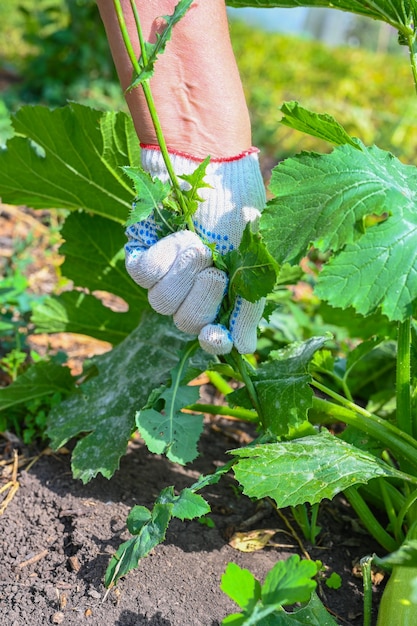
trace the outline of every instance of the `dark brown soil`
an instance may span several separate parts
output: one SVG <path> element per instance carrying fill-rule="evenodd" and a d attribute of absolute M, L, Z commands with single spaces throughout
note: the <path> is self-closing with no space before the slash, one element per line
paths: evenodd
<path fill-rule="evenodd" d="M 139 439 L 132 442 L 119 470 L 110 481 L 99 477 L 86 486 L 72 478 L 69 452 L 43 454 L 28 470 L 22 469 L 18 473 L 19 488 L 0 518 L 0 534 L 2 549 L 0 564 L 0 625 L 5 626 L 43 626 L 47 624 L 114 626 L 214 626 L 237 608 L 219 588 L 221 577 L 229 560 L 249 569 L 261 580 L 276 561 L 295 553 L 303 554 L 298 543 L 283 521 L 271 507 L 263 516 L 257 512 L 257 504 L 239 494 L 232 476 L 227 476 L 204 493 L 212 507 L 213 529 L 199 523 L 174 520 L 170 525 L 165 543 L 160 545 L 109 593 L 106 599 L 103 577 L 111 556 L 119 544 L 130 536 L 124 522 L 133 504 L 151 506 L 162 488 L 173 484 L 178 490 L 193 483 L 200 473 L 209 473 L 226 460 L 225 451 L 237 445 L 228 436 L 229 422 L 207 421 L 200 447 L 202 454 L 195 463 L 186 468 L 171 464 L 164 458 L 150 454 Z M 316 548 L 302 539 L 302 547 L 314 559 L 320 559 L 326 566 L 325 577 L 334 571 L 342 576 L 342 586 L 339 590 L 328 589 L 324 583 L 320 585 L 321 598 L 340 624 L 362 625 L 362 582 L 354 573 L 356 560 L 376 549 L 356 525 L 347 504 L 341 499 L 322 504 L 319 522 L 323 529 Z M 280 530 L 273 541 L 284 547 L 268 547 L 252 553 L 238 551 L 229 545 L 230 534 L 240 529 L 271 528 Z M 11 467 L 11 443 L 0 439 L 4 473 L 2 486 L 8 479 L 6 469 Z M 284 515 L 302 538 L 288 510 Z M 375 588 L 375 606 L 381 593 L 381 586 Z M 255 513 L 259 520 L 247 524 Z"/>

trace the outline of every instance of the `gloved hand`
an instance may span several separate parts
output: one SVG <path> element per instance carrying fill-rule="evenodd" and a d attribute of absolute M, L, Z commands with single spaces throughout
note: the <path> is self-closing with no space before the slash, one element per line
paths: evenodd
<path fill-rule="evenodd" d="M 260 171 L 256 148 L 234 158 L 226 159 L 212 159 L 207 167 L 204 181 L 211 186 L 201 188 L 198 193 L 203 200 L 193 217 L 196 233 L 186 230 L 177 232 L 158 240 L 155 222 L 152 216 L 127 228 L 128 242 L 125 247 L 127 270 L 135 282 L 149 290 L 148 298 L 152 308 L 163 315 L 173 315 L 175 325 L 184 332 L 197 335 L 202 348 L 212 354 L 225 354 L 231 351 L 233 344 L 241 354 L 254 352 L 256 348 L 257 329 L 264 307 L 264 298 L 253 304 L 238 296 L 236 300 L 228 328 L 214 322 L 227 288 L 228 276 L 213 266 L 211 250 L 201 241 L 214 244 L 220 255 L 238 247 L 246 224 L 257 219 L 265 203 L 265 190 Z M 159 148 L 154 146 L 142 146 L 141 156 L 143 169 L 164 182 L 169 179 Z M 169 153 L 176 175 L 191 174 L 202 160 L 181 153 Z"/>

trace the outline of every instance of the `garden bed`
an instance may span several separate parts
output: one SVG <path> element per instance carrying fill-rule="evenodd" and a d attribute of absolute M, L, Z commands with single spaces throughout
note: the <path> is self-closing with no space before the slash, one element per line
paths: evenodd
<path fill-rule="evenodd" d="M 0 571 L 0 610 L 3 622 L 9 626 L 43 626 L 50 623 L 72 625 L 83 623 L 104 626 L 214 626 L 237 608 L 220 589 L 220 579 L 229 561 L 251 570 L 261 581 L 276 561 L 295 553 L 323 561 L 326 579 L 334 571 L 342 577 L 340 589 L 329 589 L 324 583 L 317 588 L 322 600 L 341 625 L 359 626 L 362 622 L 362 581 L 358 575 L 358 559 L 378 549 L 360 528 L 345 501 L 340 498 L 322 504 L 318 522 L 322 530 L 315 548 L 304 541 L 288 510 L 282 511 L 301 543 L 290 532 L 283 519 L 271 508 L 259 511 L 256 503 L 241 495 L 233 478 L 228 476 L 204 493 L 212 508 L 211 518 L 216 526 L 211 528 L 196 521 L 188 522 L 172 521 L 164 544 L 157 546 L 141 564 L 106 595 L 103 578 L 111 556 L 122 541 L 129 537 L 124 520 L 133 504 L 151 505 L 162 488 L 173 483 L 179 490 L 193 483 L 201 472 L 207 473 L 226 460 L 225 451 L 236 446 L 237 429 L 226 420 L 206 420 L 204 435 L 200 443 L 201 457 L 186 468 L 169 463 L 165 458 L 150 454 L 139 439 L 132 442 L 119 470 L 110 481 L 99 477 L 85 486 L 71 477 L 70 450 L 62 450 L 56 453 L 46 450 L 33 460 L 34 451 L 20 450 L 19 487 L 0 519 L 0 533 L 4 540 Z M 235 531 L 248 532 L 259 528 L 276 529 L 272 546 L 255 552 L 243 552 L 232 547 L 229 543 Z M 13 444 L 2 438 L 1 443 L 3 484 L 10 480 Z M 374 602 L 377 607 L 383 585 L 374 586 Z"/>

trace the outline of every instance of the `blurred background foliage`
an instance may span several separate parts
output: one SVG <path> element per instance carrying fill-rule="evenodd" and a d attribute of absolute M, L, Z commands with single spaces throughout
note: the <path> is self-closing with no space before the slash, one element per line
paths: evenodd
<path fill-rule="evenodd" d="M 364 30 L 364 20 L 359 20 L 353 28 L 353 40 L 366 44 L 366 48 L 361 46 L 328 47 L 320 42 L 277 33 L 266 33 L 234 18 L 230 25 L 233 42 L 253 121 L 253 143 L 261 148 L 264 160 L 271 164 L 303 149 L 328 150 L 328 146 L 279 124 L 281 104 L 287 100 L 298 100 L 302 105 L 315 111 L 331 113 L 353 134 L 368 144 L 375 143 L 409 162 L 413 159 L 417 149 L 416 117 L 414 113 L 414 90 L 407 58 L 398 45 L 395 54 L 375 52 L 372 38 L 378 37 L 374 23 L 367 21 L 369 28 Z M 117 81 L 104 32 L 94 0 L 19 0 L 14 3 L 0 3 L 0 73 L 0 144 L 11 134 L 8 114 L 24 103 L 41 103 L 51 106 L 62 106 L 70 99 L 100 108 L 127 109 Z"/>

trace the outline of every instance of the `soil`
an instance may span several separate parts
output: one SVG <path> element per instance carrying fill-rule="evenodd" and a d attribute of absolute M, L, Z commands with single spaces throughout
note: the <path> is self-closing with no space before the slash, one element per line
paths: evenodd
<path fill-rule="evenodd" d="M 124 521 L 135 503 L 151 507 L 160 491 L 171 484 L 178 490 L 192 484 L 201 473 L 207 474 L 229 459 L 225 451 L 239 446 L 251 434 L 238 423 L 218 418 L 207 418 L 198 459 L 186 468 L 172 464 L 164 458 L 149 453 L 140 438 L 132 441 L 118 471 L 110 481 L 99 476 L 86 486 L 71 477 L 71 450 L 27 449 L 8 432 L 0 436 L 0 626 L 42 626 L 50 624 L 108 626 L 214 626 L 239 608 L 220 590 L 221 577 L 229 561 L 251 570 L 261 581 L 276 562 L 296 553 L 305 558 L 319 559 L 326 567 L 317 591 L 325 605 L 341 625 L 360 626 L 363 620 L 362 582 L 357 563 L 362 556 L 381 550 L 360 527 L 348 504 L 341 497 L 321 504 L 318 522 L 322 529 L 315 547 L 305 541 L 289 510 L 278 513 L 266 503 L 255 503 L 241 494 L 231 474 L 223 477 L 219 484 L 206 489 L 203 494 L 212 507 L 213 528 L 195 521 L 172 520 L 165 542 L 160 545 L 106 595 L 103 578 L 110 559 L 120 543 L 130 538 Z M 1 242 L 5 261 L 15 255 L 14 241 L 36 235 L 29 268 L 30 288 L 35 293 L 53 292 L 60 261 L 56 242 L 46 261 L 42 250 L 49 246 L 50 230 L 43 213 L 3 205 L 0 209 Z M 36 351 L 64 348 L 69 355 L 68 363 L 75 374 L 80 370 L 83 359 L 108 349 L 108 345 L 81 337 L 77 339 L 64 333 L 53 337 L 31 337 Z M 244 552 L 231 545 L 235 531 L 247 533 L 260 529 L 276 529 L 271 543 L 261 550 Z M 384 583 L 377 574 L 374 579 L 374 619 Z M 340 589 L 329 589 L 324 582 L 333 571 L 342 577 Z"/>
<path fill-rule="evenodd" d="M 0 535 L 3 544 L 0 565 L 0 625 L 5 626 L 39 626 L 47 624 L 114 626 L 214 626 L 238 608 L 219 588 L 222 574 L 230 561 L 251 570 L 261 581 L 276 561 L 295 553 L 321 560 L 326 568 L 325 577 L 335 570 L 342 578 L 342 587 L 336 590 L 320 585 L 318 593 L 339 624 L 362 625 L 362 581 L 357 576 L 357 559 L 377 549 L 357 526 L 347 504 L 340 498 L 322 505 L 319 520 L 322 529 L 317 546 L 312 546 L 304 540 L 289 511 L 283 510 L 284 519 L 271 507 L 259 510 L 258 505 L 239 493 L 232 476 L 225 476 L 218 485 L 206 489 L 204 495 L 212 507 L 213 529 L 194 521 L 172 521 L 164 544 L 158 546 L 105 597 L 103 577 L 111 556 L 120 543 L 130 537 L 124 521 L 134 503 L 151 507 L 159 491 L 170 484 L 180 489 L 192 484 L 200 473 L 210 472 L 227 459 L 225 451 L 237 445 L 232 439 L 236 431 L 226 421 L 207 420 L 199 460 L 185 468 L 171 464 L 165 458 L 150 454 L 140 440 L 132 441 L 118 471 L 110 481 L 100 477 L 85 486 L 71 477 L 69 450 L 53 453 L 46 449 L 27 470 L 29 458 L 21 455 L 23 466 L 17 477 L 19 487 L 0 519 Z M 235 530 L 246 532 L 260 528 L 277 529 L 273 546 L 254 552 L 241 552 L 228 543 Z M 2 446 L 3 470 L 12 468 L 11 443 L 4 440 Z M 374 588 L 374 601 L 377 606 L 381 590 L 380 586 Z M 292 526 L 296 536 L 290 534 L 285 520 Z"/>

